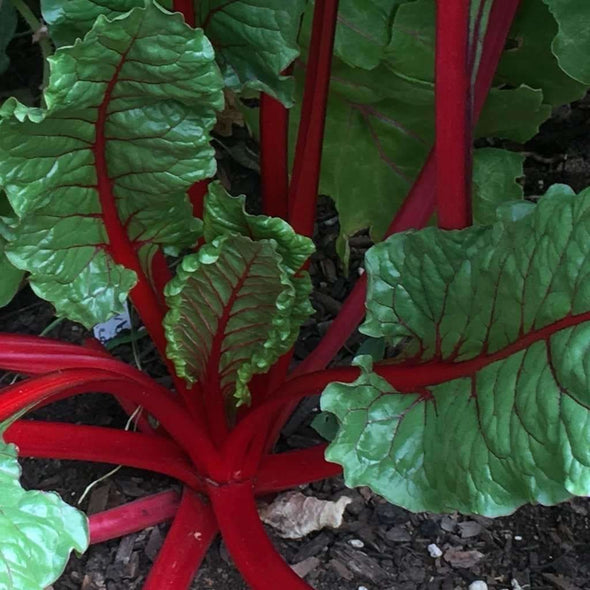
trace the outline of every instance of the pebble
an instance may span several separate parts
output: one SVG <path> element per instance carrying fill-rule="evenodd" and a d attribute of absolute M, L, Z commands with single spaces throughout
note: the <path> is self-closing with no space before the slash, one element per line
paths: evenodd
<path fill-rule="evenodd" d="M 364 543 L 362 540 L 358 539 L 351 539 L 349 542 L 350 545 L 355 548 L 359 548 L 359 549 L 364 547 Z"/>
<path fill-rule="evenodd" d="M 357 590 L 367 590 L 369 589 L 365 586 L 359 586 Z"/>
<path fill-rule="evenodd" d="M 480 580 L 476 580 L 469 585 L 468 590 L 488 590 L 488 586 L 486 582 Z"/>
<path fill-rule="evenodd" d="M 433 543 L 429 544 L 427 548 L 428 552 L 432 558 L 438 558 L 442 556 L 443 554 L 442 550 L 435 544 Z M 470 589 L 473 590 L 479 590 L 477 589 Z"/>

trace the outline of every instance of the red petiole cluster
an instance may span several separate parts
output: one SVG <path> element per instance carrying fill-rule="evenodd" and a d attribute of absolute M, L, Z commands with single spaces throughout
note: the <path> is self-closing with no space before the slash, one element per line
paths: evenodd
<path fill-rule="evenodd" d="M 266 534 L 257 513 L 256 497 L 336 475 L 341 468 L 324 460 L 324 446 L 274 455 L 272 449 L 283 424 L 302 397 L 319 393 L 329 382 L 356 380 L 358 368 L 325 368 L 358 325 L 364 313 L 366 279 L 361 277 L 317 349 L 292 372 L 288 371 L 292 354 L 286 354 L 267 375 L 251 384 L 253 405 L 239 412 L 236 425 L 230 428 L 219 388 L 207 381 L 189 389 L 173 373 L 176 395 L 133 368 L 113 358 L 95 342 L 82 347 L 31 337 L 0 334 L 0 368 L 29 377 L 2 390 L 0 398 L 0 422 L 23 411 L 75 395 L 99 391 L 115 396 L 129 414 L 139 405 L 160 424 L 155 429 L 145 417 L 139 420 L 137 433 L 93 426 L 18 420 L 6 431 L 6 440 L 17 444 L 22 456 L 81 460 L 124 465 L 167 474 L 183 483 L 182 496 L 167 491 L 90 517 L 91 540 L 96 544 L 173 518 L 173 524 L 144 588 L 148 590 L 187 589 L 212 540 L 219 531 L 244 579 L 255 589 L 310 589 L 279 556 Z M 471 82 L 475 51 L 472 44 L 481 20 L 478 16 L 473 31 L 469 23 L 470 0 L 438 0 L 436 70 L 436 145 L 403 205 L 390 226 L 389 233 L 423 227 L 436 209 L 440 227 L 457 230 L 470 224 L 470 162 L 472 130 L 487 94 L 519 1 L 494 0 L 474 86 Z M 302 111 L 292 174 L 289 180 L 287 160 L 288 110 L 266 95 L 261 100 L 261 169 L 265 214 L 286 218 L 297 232 L 311 237 L 313 228 L 338 0 L 316 0 Z M 155 289 L 140 268 L 136 253 L 118 217 L 104 154 L 104 118 L 98 115 L 95 148 L 100 198 L 112 256 L 116 261 L 136 271 L 139 281 L 130 296 L 163 359 L 166 355 L 162 322 L 166 309 L 161 288 L 171 276 L 161 253 L 154 260 Z M 377 365 L 376 370 L 401 392 L 447 379 L 448 365 L 434 363 L 417 371 L 410 365 Z M 200 216 L 206 184 L 198 184 L 190 190 L 194 213 Z M 192 3 L 178 0 L 174 4 L 190 24 L 194 23 Z M 461 371 L 460 362 L 451 369 Z"/>

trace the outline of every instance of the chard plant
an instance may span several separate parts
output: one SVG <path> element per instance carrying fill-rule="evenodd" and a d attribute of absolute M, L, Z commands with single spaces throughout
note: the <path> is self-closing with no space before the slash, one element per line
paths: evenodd
<path fill-rule="evenodd" d="M 247 0 L 190 2 L 43 0 L 42 11 L 55 47 L 42 106 L 27 106 L 11 98 L 0 106 L 0 184 L 6 194 L 0 226 L 1 304 L 10 301 L 24 277 L 38 296 L 52 303 L 58 315 L 91 327 L 121 311 L 130 299 L 173 377 L 172 391 L 111 355 L 93 339 L 82 347 L 40 337 L 0 334 L 0 367 L 23 378 L 0 390 L 0 587 L 12 590 L 42 590 L 61 575 L 70 552 L 172 519 L 170 531 L 144 586 L 145 590 L 187 589 L 213 539 L 220 533 L 245 580 L 256 590 L 309 588 L 277 554 L 257 515 L 256 498 L 344 472 L 347 485 L 367 485 L 392 502 L 410 509 L 504 515 L 529 502 L 552 504 L 590 491 L 590 188 L 578 193 L 563 185 L 552 186 L 536 203 L 525 201 L 515 179 L 522 174 L 522 155 L 497 148 L 473 149 L 474 137 L 495 137 L 525 142 L 556 105 L 581 97 L 590 83 L 590 7 L 552 0 L 504 0 L 391 0 L 386 2 Z M 16 451 L 23 457 L 71 459 L 131 466 L 172 476 L 183 484 L 183 493 L 163 492 L 87 518 L 54 495 L 22 489 Z M 340 252 L 346 265 L 348 237 L 367 226 L 377 243 L 366 255 L 365 270 L 317 348 L 296 368 L 290 363 L 301 324 L 311 315 L 309 266 L 318 190 L 333 197 L 341 219 Z M 216 168 L 209 135 L 224 104 L 223 90 L 260 99 L 259 122 L 263 215 L 246 213 L 244 197 L 232 197 L 213 178 Z M 137 431 L 22 419 L 31 409 L 90 391 L 113 395 L 131 416 L 141 407 Z M 329 445 L 277 454 L 274 449 L 280 430 L 299 400 L 322 392 L 321 409 L 338 417 L 338 432 Z M 351 366 L 327 366 L 364 318 L 361 331 L 400 350 L 396 357 L 376 361 L 360 355 Z M 40 25 L 19 1 L 2 0 L 0 50 L 13 33 L 16 9 L 37 33 Z M 181 257 L 173 276 L 170 260 Z"/>

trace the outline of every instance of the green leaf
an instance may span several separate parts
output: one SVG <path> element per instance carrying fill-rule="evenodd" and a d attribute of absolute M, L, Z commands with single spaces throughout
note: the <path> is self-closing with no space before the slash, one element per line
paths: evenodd
<path fill-rule="evenodd" d="M 386 48 L 391 38 L 391 25 L 396 10 L 398 6 L 411 0 L 340 0 L 338 10 L 338 16 L 334 47 L 334 55 L 350 66 L 370 70 L 378 66 L 384 58 Z M 315 2 L 309 1 L 303 19 L 300 41 L 302 45 L 308 46 L 310 41 Z"/>
<path fill-rule="evenodd" d="M 17 22 L 17 14 L 10 0 L 0 0 L 0 74 L 4 73 L 9 64 L 9 59 L 5 52 L 8 45 L 12 39 L 16 30 Z"/>
<path fill-rule="evenodd" d="M 4 252 L 6 241 L 11 234 L 9 220 L 0 217 L 0 277 L 2 277 L 0 281 L 0 307 L 7 305 L 13 298 L 17 292 L 24 276 L 24 272 L 14 267 L 7 258 Z M 3 195 L 0 195 L 0 206 L 3 199 Z"/>
<path fill-rule="evenodd" d="M 335 416 L 328 412 L 321 412 L 314 417 L 310 425 L 315 431 L 327 441 L 331 441 L 336 437 L 338 430 L 338 422 Z"/>
<path fill-rule="evenodd" d="M 69 0 L 65 2 L 61 0 L 41 0 L 41 7 L 43 18 L 47 24 L 53 41 L 58 46 L 73 44 L 77 39 L 82 38 L 89 32 L 100 15 L 112 18 L 123 14 L 134 8 L 144 6 L 144 0 Z M 167 8 L 171 8 L 171 2 L 166 3 L 162 2 Z"/>
<path fill-rule="evenodd" d="M 217 237 L 227 235 L 242 235 L 256 241 L 271 240 L 281 259 L 281 267 L 285 270 L 295 290 L 295 299 L 292 306 L 292 324 L 300 326 L 314 311 L 309 298 L 312 290 L 311 280 L 308 272 L 301 270 L 315 249 L 313 242 L 310 238 L 297 234 L 287 222 L 280 218 L 247 214 L 245 207 L 247 198 L 243 195 L 231 197 L 219 182 L 214 182 L 209 185 L 209 191 L 206 197 L 204 215 L 204 237 L 207 242 L 211 242 Z"/>
<path fill-rule="evenodd" d="M 508 84 L 512 86 L 523 84 L 543 91 L 543 102 L 556 106 L 580 99 L 586 91 L 586 86 L 569 76 L 561 69 L 555 56 L 551 50 L 551 45 L 558 32 L 558 26 L 543 0 L 521 0 L 509 37 L 513 46 L 505 51 L 500 62 L 496 77 L 496 83 Z"/>
<path fill-rule="evenodd" d="M 525 158 L 522 154 L 494 148 L 482 148 L 474 151 L 473 160 L 473 214 L 475 222 L 481 224 L 491 224 L 497 219 L 496 210 L 501 204 L 515 200 L 523 199 L 523 189 L 517 180 L 523 176 L 523 163 Z"/>
<path fill-rule="evenodd" d="M 586 0 L 543 0 L 553 15 L 559 26 L 559 31 L 552 45 L 552 49 L 558 60 L 560 66 L 568 75 L 586 85 L 590 85 L 590 64 L 588 58 L 590 54 L 590 6 Z"/>
<path fill-rule="evenodd" d="M 223 106 L 222 83 L 212 49 L 202 32 L 187 27 L 180 14 L 171 14 L 151 3 L 110 21 L 100 15 L 90 33 L 72 47 L 62 47 L 51 59 L 51 79 L 45 95 L 48 110 L 28 108 L 11 98 L 0 110 L 0 182 L 20 220 L 6 252 L 13 265 L 31 273 L 31 285 L 38 295 L 54 303 L 59 314 L 90 326 L 122 310 L 123 303 L 136 281 L 136 273 L 116 263 L 111 256 L 107 219 L 112 233 L 114 210 L 127 231 L 127 236 L 149 276 L 149 260 L 158 245 L 180 249 L 194 243 L 201 223 L 193 219 L 185 191 L 196 181 L 215 174 L 214 152 L 209 143 L 209 131 L 215 123 L 215 111 Z"/>
<path fill-rule="evenodd" d="M 196 3 L 196 25 L 203 28 L 216 50 L 216 56 L 227 86 L 236 92 L 247 89 L 267 92 L 289 106 L 293 104 L 294 83 L 292 78 L 281 74 L 299 55 L 297 40 L 301 17 L 306 0 L 215 0 L 203 0 Z M 43 15 L 50 28 L 53 39 L 60 45 L 72 43 L 87 32 L 99 15 L 114 16 L 120 15 L 135 7 L 144 6 L 144 0 L 70 0 L 65 3 L 61 0 L 42 0 Z"/>
<path fill-rule="evenodd" d="M 197 5 L 197 20 L 213 43 L 226 84 L 231 90 L 238 91 L 248 89 L 266 92 L 275 97 L 289 107 L 293 104 L 294 85 L 293 78 L 279 74 L 299 56 L 297 38 L 301 18 L 306 0 L 212 0 L 201 0 Z"/>
<path fill-rule="evenodd" d="M 329 460 L 343 464 L 348 485 L 368 485 L 391 501 L 413 510 L 477 512 L 491 516 L 507 514 L 526 502 L 553 504 L 574 495 L 590 494 L 590 364 L 590 188 L 576 197 L 568 186 L 555 185 L 530 213 L 515 221 L 505 217 L 491 226 L 448 232 L 432 228 L 395 235 L 367 253 L 368 292 L 367 319 L 361 331 L 374 337 L 384 336 L 390 344 L 408 342 L 406 356 L 412 357 L 408 366 L 389 367 L 390 382 L 386 381 L 387 365 L 372 371 L 369 357 L 361 357 L 362 374 L 354 384 L 331 384 L 322 396 L 322 409 L 336 413 L 342 429 L 326 454 Z"/>
<path fill-rule="evenodd" d="M 523 143 L 538 133 L 540 125 L 551 116 L 551 106 L 543 103 L 543 94 L 541 90 L 536 90 L 521 84 L 519 88 L 511 89 L 504 89 L 492 88 L 478 122 L 475 132 L 476 137 L 494 137 L 512 140 Z"/>
<path fill-rule="evenodd" d="M 44 590 L 58 578 L 64 570 L 72 549 L 82 554 L 89 546 L 89 535 L 87 519 L 82 513 L 62 501 L 57 494 L 37 491 L 24 491 L 19 482 L 21 474 L 15 446 L 4 443 L 0 435 L 0 587 L 4 590 Z"/>
<path fill-rule="evenodd" d="M 435 4 L 434 0 L 418 0 L 401 4 L 395 12 L 389 41 L 380 64 L 370 71 L 351 67 L 336 58 L 333 66 L 325 134 L 320 191 L 334 198 L 340 219 L 339 252 L 346 261 L 346 243 L 349 237 L 368 227 L 374 240 L 380 240 L 417 176 L 433 143 L 434 135 L 434 74 Z M 543 92 L 524 86 L 514 88 L 493 88 L 484 109 L 477 130 L 477 137 L 494 137 L 525 141 L 537 132 L 539 126 L 550 114 L 550 106 L 543 104 Z M 302 85 L 301 73 L 297 72 L 298 86 Z M 296 111 L 293 117 L 293 131 L 298 118 Z M 341 162 L 354 162 L 355 166 L 343 166 Z"/>
<path fill-rule="evenodd" d="M 300 270 L 315 249 L 313 242 L 310 238 L 297 234 L 287 222 L 280 218 L 248 214 L 245 209 L 246 197 L 242 195 L 235 197 L 230 196 L 219 181 L 210 183 L 205 205 L 203 230 L 206 241 L 210 242 L 218 236 L 227 235 L 241 235 L 249 237 L 254 240 L 275 240 L 277 251 L 282 258 L 282 262 L 294 273 Z"/>
<path fill-rule="evenodd" d="M 253 374 L 264 372 L 293 345 L 298 333 L 300 320 L 294 321 L 293 314 L 296 292 L 274 241 L 269 239 L 254 241 L 247 237 L 235 234 L 217 236 L 212 242 L 201 247 L 197 253 L 184 258 L 176 276 L 166 287 L 166 296 L 170 310 L 165 319 L 165 326 L 168 343 L 168 356 L 175 364 L 178 374 L 190 383 L 197 381 L 204 383 L 208 391 L 219 391 L 228 402 L 248 403 L 250 399 L 248 384 Z"/>

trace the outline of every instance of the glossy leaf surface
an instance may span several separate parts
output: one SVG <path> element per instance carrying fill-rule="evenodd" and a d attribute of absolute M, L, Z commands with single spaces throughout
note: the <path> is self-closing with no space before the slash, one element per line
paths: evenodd
<path fill-rule="evenodd" d="M 590 188 L 577 196 L 568 187 L 557 185 L 532 209 L 515 221 L 506 216 L 492 226 L 445 232 L 433 228 L 393 236 L 367 253 L 368 288 L 367 319 L 361 331 L 375 337 L 383 336 L 391 344 L 403 344 L 410 372 L 401 373 L 392 365 L 389 382 L 371 370 L 369 359 L 362 356 L 363 373 L 355 384 L 331 384 L 323 394 L 321 407 L 338 415 L 342 430 L 326 454 L 329 460 L 343 464 L 348 485 L 368 485 L 393 502 L 413 510 L 476 512 L 492 516 L 507 514 L 527 502 L 556 503 L 574 495 L 590 494 L 590 367 L 587 361 L 590 355 Z M 387 365 L 378 371 L 387 375 Z"/>
<path fill-rule="evenodd" d="M 265 91 L 289 105 L 293 102 L 294 83 L 292 78 L 280 74 L 299 54 L 297 39 L 301 15 L 305 4 L 305 0 L 220 0 L 204 0 L 196 3 L 196 26 L 203 28 L 216 50 L 216 57 L 223 73 L 226 85 L 234 91 L 247 89 Z M 91 27 L 98 15 L 118 16 L 135 7 L 144 6 L 144 0 L 70 0 L 65 3 L 61 0 L 42 0 L 43 13 L 54 39 L 60 44 L 71 44 L 78 37 L 83 36 Z M 171 1 L 164 6 L 171 8 Z"/>
<path fill-rule="evenodd" d="M 165 288 L 170 311 L 164 321 L 169 344 L 168 357 L 175 362 L 178 374 L 190 383 L 197 380 L 205 384 L 208 390 L 219 390 L 228 401 L 234 396 L 240 404 L 249 401 L 248 383 L 253 374 L 267 370 L 292 344 L 299 327 L 291 325 L 291 311 L 295 297 L 295 290 L 272 243 L 268 240 L 256 242 L 246 237 L 234 235 L 216 238 L 211 243 L 201 247 L 198 253 L 184 258 L 176 276 Z"/>
<path fill-rule="evenodd" d="M 71 551 L 84 552 L 89 545 L 89 535 L 86 517 L 80 512 L 62 501 L 57 494 L 38 491 L 27 491 L 22 488 L 19 482 L 21 471 L 17 458 L 16 448 L 12 445 L 4 443 L 0 435 L 0 587 L 4 590 L 44 590 L 58 578 L 64 570 Z"/>
<path fill-rule="evenodd" d="M 59 50 L 51 59 L 52 73 L 46 96 L 47 110 L 26 107 L 11 98 L 0 110 L 0 182 L 20 220 L 6 254 L 14 265 L 30 272 L 32 289 L 55 305 L 59 314 L 90 326 L 118 312 L 137 278 L 134 272 L 114 261 L 111 248 L 121 246 L 113 241 L 113 232 L 122 232 L 149 274 L 149 259 L 158 246 L 185 247 L 195 242 L 200 223 L 193 219 L 185 192 L 193 182 L 211 176 L 216 168 L 208 133 L 215 122 L 215 111 L 223 106 L 222 85 L 212 48 L 201 31 L 189 29 L 178 14 L 173 15 L 151 3 L 111 22 L 102 15 L 84 40 Z"/>
<path fill-rule="evenodd" d="M 301 18 L 306 0 L 220 0 L 202 0 L 197 3 L 197 21 L 211 40 L 216 50 L 218 60 L 228 87 L 235 91 L 247 89 L 264 91 L 274 96 L 290 107 L 293 103 L 294 85 L 293 78 L 281 75 L 282 71 L 293 62 L 299 54 L 297 39 Z"/>

